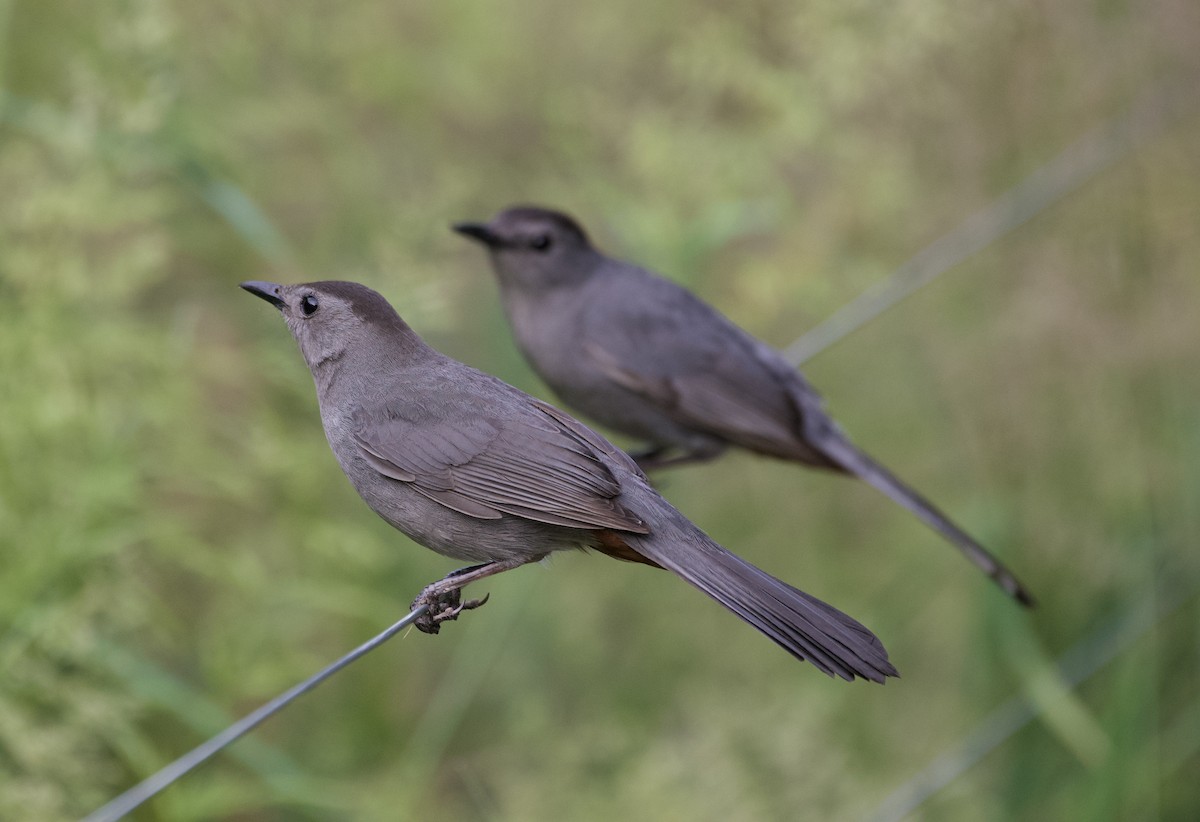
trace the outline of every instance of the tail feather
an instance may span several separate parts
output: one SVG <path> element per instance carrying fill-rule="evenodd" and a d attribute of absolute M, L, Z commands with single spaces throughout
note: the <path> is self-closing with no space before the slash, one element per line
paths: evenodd
<path fill-rule="evenodd" d="M 827 429 L 821 433 L 819 444 L 821 451 L 845 470 L 861 479 L 913 513 L 930 527 L 942 535 L 1010 596 L 1025 606 L 1035 605 L 1035 599 L 1010 570 L 996 557 L 955 524 L 930 502 L 852 444 L 845 436 L 835 429 Z"/>
<path fill-rule="evenodd" d="M 837 609 L 775 578 L 719 546 L 678 514 L 678 520 L 653 524 L 654 532 L 648 536 L 624 534 L 624 538 L 634 550 L 681 577 L 713 598 L 799 659 L 807 660 L 828 675 L 850 680 L 859 677 L 882 683 L 888 676 L 898 676 L 881 642 L 865 627 Z"/>

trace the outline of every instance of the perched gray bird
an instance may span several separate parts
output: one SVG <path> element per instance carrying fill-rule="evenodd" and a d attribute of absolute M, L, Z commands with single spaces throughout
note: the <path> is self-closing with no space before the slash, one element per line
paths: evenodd
<path fill-rule="evenodd" d="M 501 381 L 447 357 L 427 346 L 378 293 L 353 282 L 322 282 L 294 285 L 247 281 L 241 287 L 279 308 L 314 378 L 324 428 L 336 458 L 360 496 L 382 518 L 420 544 L 451 558 L 477 563 L 427 587 L 413 604 L 430 606 L 417 627 L 436 634 L 440 623 L 484 601 L 460 602 L 460 589 L 470 582 L 541 559 L 558 550 L 590 548 L 613 557 L 670 570 L 725 606 L 799 659 L 807 659 L 828 675 L 881 681 L 896 674 L 881 643 L 870 631 L 838 610 L 778 580 L 717 545 L 656 492 L 631 458 L 573 418 Z"/>
<path fill-rule="evenodd" d="M 1012 573 L 995 557 L 923 497 L 853 445 L 824 409 L 819 395 L 779 352 L 757 340 L 683 287 L 632 264 L 609 258 L 595 248 L 577 222 L 563 213 L 537 207 L 511 207 L 485 223 L 459 223 L 452 228 L 486 246 L 516 342 L 537 373 L 567 405 L 598 422 L 648 443 L 648 449 L 633 456 L 645 470 L 714 458 L 730 445 L 819 468 L 857 476 L 905 507 L 948 540 L 1013 598 L 1029 606 L 1034 600 Z"/>

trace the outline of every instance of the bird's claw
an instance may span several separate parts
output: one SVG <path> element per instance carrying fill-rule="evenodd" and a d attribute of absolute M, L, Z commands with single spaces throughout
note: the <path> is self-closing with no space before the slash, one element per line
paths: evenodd
<path fill-rule="evenodd" d="M 429 587 L 418 596 L 411 606 L 414 610 L 424 605 L 428 609 L 413 623 L 418 630 L 430 634 L 438 634 L 442 622 L 456 620 L 463 611 L 479 608 L 488 601 L 490 593 L 479 599 L 473 599 L 461 602 L 461 589 L 454 588 L 440 591 L 433 586 Z"/>

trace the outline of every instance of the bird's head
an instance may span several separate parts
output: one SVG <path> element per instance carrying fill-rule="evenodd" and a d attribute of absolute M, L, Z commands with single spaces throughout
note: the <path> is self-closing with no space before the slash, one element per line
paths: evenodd
<path fill-rule="evenodd" d="M 505 209 L 485 223 L 469 222 L 454 224 L 453 229 L 485 246 L 501 285 L 539 289 L 570 282 L 584 276 L 591 270 L 595 252 L 585 232 L 576 221 L 565 213 L 535 206 L 516 206 Z"/>
<path fill-rule="evenodd" d="M 384 297 L 366 286 L 354 282 L 330 281 L 285 285 L 260 281 L 241 283 L 240 287 L 279 308 L 306 362 L 314 373 L 337 364 L 350 355 L 393 352 L 398 345 L 407 348 L 424 346 Z"/>

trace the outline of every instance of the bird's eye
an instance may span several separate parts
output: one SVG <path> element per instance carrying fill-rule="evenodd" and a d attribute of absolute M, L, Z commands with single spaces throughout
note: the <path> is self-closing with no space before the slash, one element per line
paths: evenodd
<path fill-rule="evenodd" d="M 302 314 L 306 317 L 312 316 L 319 309 L 319 303 L 317 299 L 314 295 L 310 294 L 303 297 L 300 303 L 300 307 Z"/>
<path fill-rule="evenodd" d="M 552 238 L 547 234 L 540 234 L 533 237 L 529 243 L 530 247 L 539 251 L 544 251 L 550 248 L 552 244 Z"/>

